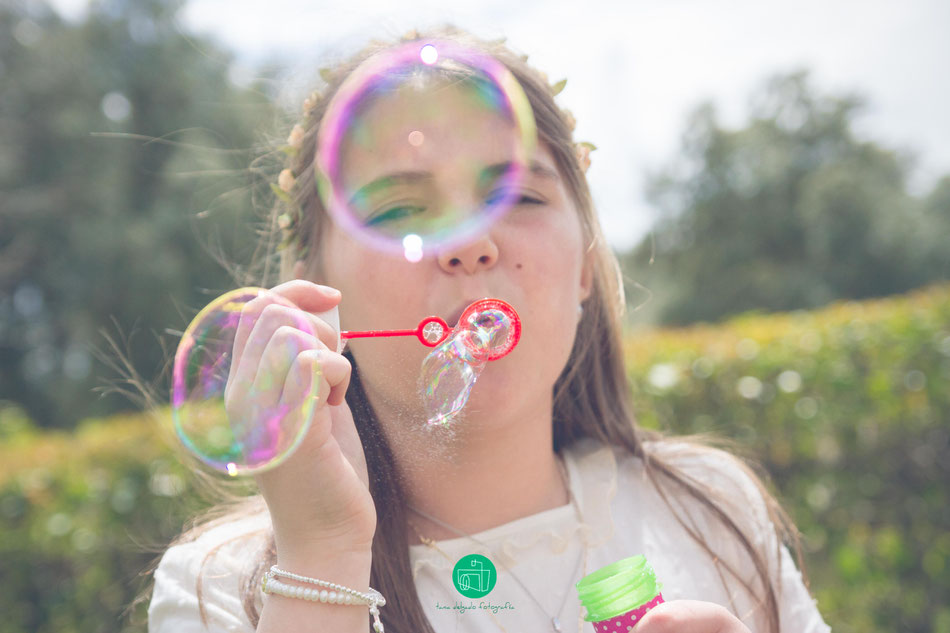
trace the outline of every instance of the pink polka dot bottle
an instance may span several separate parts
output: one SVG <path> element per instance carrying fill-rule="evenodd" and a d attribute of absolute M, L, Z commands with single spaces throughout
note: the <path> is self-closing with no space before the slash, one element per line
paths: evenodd
<path fill-rule="evenodd" d="M 585 619 L 593 624 L 595 633 L 630 633 L 649 610 L 662 603 L 663 598 L 653 569 L 641 554 L 608 565 L 586 576 L 576 584 L 579 598 L 586 611 Z"/>

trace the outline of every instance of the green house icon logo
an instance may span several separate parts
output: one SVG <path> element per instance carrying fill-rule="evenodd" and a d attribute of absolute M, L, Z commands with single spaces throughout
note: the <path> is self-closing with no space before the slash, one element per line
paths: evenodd
<path fill-rule="evenodd" d="M 495 586 L 497 579 L 497 574 L 495 566 L 487 557 L 477 554 L 471 554 L 460 559 L 456 564 L 453 570 L 453 582 L 459 593 L 468 598 L 480 598 L 488 594 Z"/>

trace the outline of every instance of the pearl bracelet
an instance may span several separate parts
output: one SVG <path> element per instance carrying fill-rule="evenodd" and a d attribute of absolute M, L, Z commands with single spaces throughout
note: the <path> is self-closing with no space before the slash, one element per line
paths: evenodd
<path fill-rule="evenodd" d="M 367 605 L 373 618 L 373 629 L 378 633 L 384 633 L 384 628 L 379 616 L 379 607 L 386 604 L 385 598 L 377 591 L 370 587 L 368 592 L 364 593 L 333 583 L 284 571 L 274 565 L 262 578 L 262 593 L 272 594 L 318 602 L 348 605 Z M 321 590 L 293 585 L 279 581 L 276 577 L 281 577 L 326 588 Z"/>

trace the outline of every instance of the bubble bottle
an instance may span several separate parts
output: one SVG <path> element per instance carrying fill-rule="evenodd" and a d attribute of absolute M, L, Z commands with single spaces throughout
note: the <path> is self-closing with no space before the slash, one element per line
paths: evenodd
<path fill-rule="evenodd" d="M 596 633 L 627 633 L 635 627 L 647 612 L 664 601 L 660 592 L 661 586 L 657 581 L 654 570 L 643 555 L 637 555 L 610 564 L 586 576 L 577 583 L 576 587 L 581 604 L 586 610 L 585 620 L 592 623 Z"/>

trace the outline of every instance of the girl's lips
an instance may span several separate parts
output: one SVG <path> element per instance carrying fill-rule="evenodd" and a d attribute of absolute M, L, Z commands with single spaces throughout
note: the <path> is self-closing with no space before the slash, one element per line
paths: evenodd
<path fill-rule="evenodd" d="M 454 311 L 450 313 L 446 321 L 450 328 L 454 328 L 456 327 L 461 316 L 469 306 L 477 301 L 481 300 L 481 298 L 474 299 L 470 299 L 459 305 Z"/>

